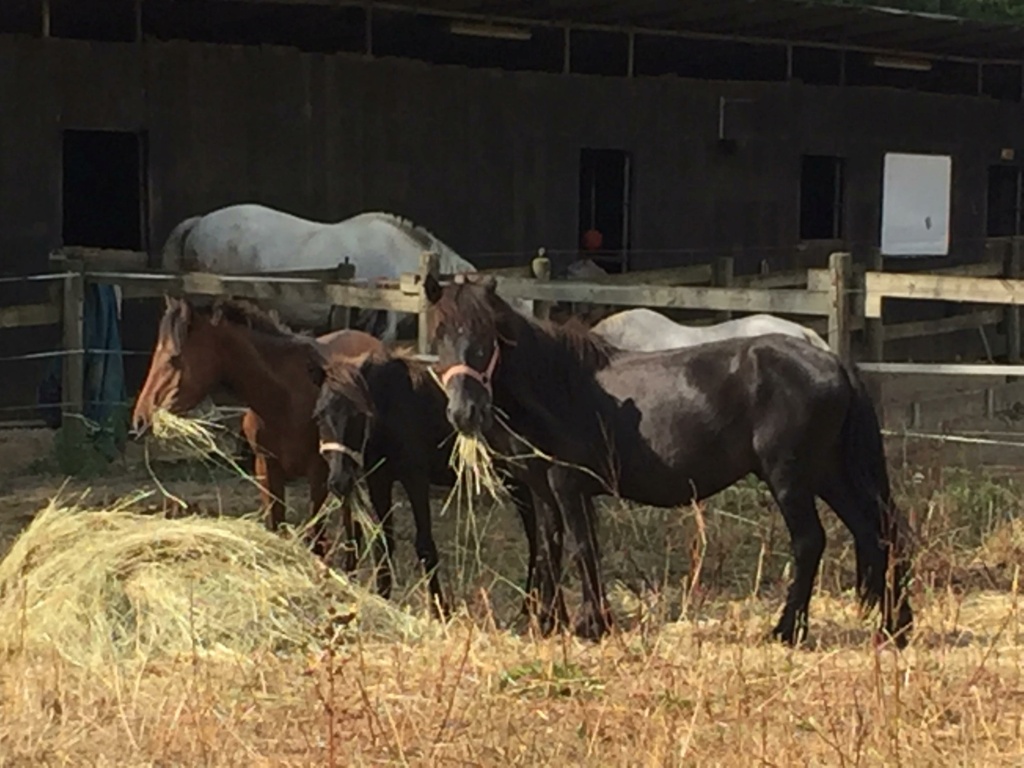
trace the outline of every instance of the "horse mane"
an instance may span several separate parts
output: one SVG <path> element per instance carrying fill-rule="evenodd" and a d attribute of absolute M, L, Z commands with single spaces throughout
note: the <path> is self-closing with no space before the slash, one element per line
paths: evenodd
<path fill-rule="evenodd" d="M 607 366 L 618 349 L 599 336 L 591 332 L 584 322 L 574 317 L 560 325 L 549 322 L 539 322 L 516 312 L 504 301 L 494 296 L 472 282 L 454 283 L 441 297 L 435 306 L 434 324 L 449 323 L 463 325 L 473 332 L 492 330 L 503 338 L 500 328 L 519 322 L 531 329 L 539 340 L 548 340 L 568 353 L 572 359 L 591 372 L 595 372 Z"/>
<path fill-rule="evenodd" d="M 281 321 L 277 316 L 259 307 L 250 301 L 222 297 L 217 299 L 205 315 L 212 317 L 221 317 L 234 324 L 243 325 L 254 331 L 269 335 L 289 338 L 293 337 L 312 338 L 309 333 L 295 331 Z"/>
<path fill-rule="evenodd" d="M 383 365 L 393 361 L 399 361 L 405 368 L 415 389 L 430 381 L 428 365 L 415 357 L 416 351 L 411 347 L 401 347 L 389 350 L 385 346 L 350 358 L 330 360 L 322 364 L 325 380 L 331 393 L 344 397 L 352 401 L 360 411 L 371 414 L 374 410 L 372 398 L 364 372 L 366 364 Z M 317 405 L 318 414 L 326 405 L 327 400 L 323 395 Z"/>
<path fill-rule="evenodd" d="M 394 225 L 411 238 L 424 250 L 429 250 L 442 243 L 427 228 L 397 214 L 381 211 L 372 211 L 365 215 L 387 221 Z"/>

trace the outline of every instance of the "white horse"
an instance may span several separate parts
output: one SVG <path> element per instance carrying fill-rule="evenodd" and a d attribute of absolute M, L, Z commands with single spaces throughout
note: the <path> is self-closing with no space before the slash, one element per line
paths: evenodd
<path fill-rule="evenodd" d="M 614 346 L 632 351 L 656 351 L 693 346 L 729 338 L 755 336 L 776 333 L 804 339 L 813 345 L 826 350 L 831 349 L 820 335 L 805 326 L 769 314 L 758 314 L 707 326 L 688 326 L 677 323 L 657 312 L 643 307 L 619 312 L 605 318 L 592 327 L 592 331 Z"/>
<path fill-rule="evenodd" d="M 441 273 L 477 272 L 476 267 L 424 228 L 393 214 L 382 212 L 365 212 L 336 223 L 313 222 L 258 204 L 237 204 L 183 220 L 173 229 L 164 245 L 161 258 L 162 268 L 168 271 L 202 271 L 225 275 L 331 269 L 348 260 L 354 266 L 356 279 L 397 279 L 404 273 L 416 273 L 420 267 L 420 256 L 425 250 L 438 253 Z M 329 324 L 331 305 L 282 303 L 271 304 L 286 324 L 305 329 L 322 328 Z M 400 313 L 387 312 L 385 326 L 377 335 L 388 343 L 396 339 Z M 362 310 L 352 323 L 371 332 L 381 314 L 372 310 Z"/>

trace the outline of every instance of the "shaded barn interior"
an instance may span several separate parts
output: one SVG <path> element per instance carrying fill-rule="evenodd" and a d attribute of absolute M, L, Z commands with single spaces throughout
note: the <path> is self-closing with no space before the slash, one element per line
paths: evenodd
<path fill-rule="evenodd" d="M 172 227 L 183 218 L 236 202 L 255 201 L 315 220 L 337 220 L 365 210 L 390 210 L 422 224 L 480 266 L 520 263 L 541 246 L 562 261 L 577 257 L 583 233 L 596 226 L 603 234 L 601 261 L 610 271 L 706 262 L 714 255 L 734 255 L 737 272 L 823 265 L 830 250 L 849 249 L 862 262 L 879 243 L 883 157 L 891 151 L 950 154 L 954 160 L 950 258 L 914 261 L 913 269 L 981 258 L 988 236 L 1020 234 L 1024 127 L 1021 31 L 990 24 L 895 19 L 853 9 L 819 9 L 786 2 L 652 2 L 617 10 L 577 10 L 581 26 L 527 18 L 527 5 L 492 9 L 503 21 L 473 19 L 471 3 L 421 2 L 420 13 L 348 3 L 252 2 L 232 0 L 4 0 L 0 13 L 0 273 L 44 273 L 49 251 L 64 244 L 140 249 L 156 255 Z M 145 351 L 152 345 L 158 306 L 128 301 L 123 329 L 125 348 Z M 30 403 L 39 371 L 23 363 L 0 368 L 0 402 Z M 0 331 L 0 344 L 8 355 L 58 346 L 57 328 Z M 44 286 L 0 283 L 0 302 L 41 300 Z M 145 356 L 128 360 L 130 392 L 144 373 Z M 573 18 L 555 1 L 551 16 Z"/>

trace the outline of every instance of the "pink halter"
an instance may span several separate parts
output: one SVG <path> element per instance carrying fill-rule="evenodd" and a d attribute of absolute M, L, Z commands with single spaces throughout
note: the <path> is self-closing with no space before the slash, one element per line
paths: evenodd
<path fill-rule="evenodd" d="M 487 391 L 489 395 L 493 395 L 491 382 L 499 357 L 499 345 L 495 342 L 492 354 L 485 370 L 481 372 L 466 364 L 457 364 L 452 366 L 445 371 L 441 378 L 442 387 L 446 389 L 450 380 L 458 375 L 466 375 L 478 381 Z"/>

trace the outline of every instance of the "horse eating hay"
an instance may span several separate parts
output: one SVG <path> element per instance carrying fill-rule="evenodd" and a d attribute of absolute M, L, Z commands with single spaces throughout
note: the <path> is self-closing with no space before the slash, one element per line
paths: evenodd
<path fill-rule="evenodd" d="M 132 422 L 137 434 L 151 424 L 159 408 L 180 416 L 192 410 L 219 385 L 225 385 L 247 406 L 241 428 L 256 457 L 256 474 L 269 529 L 278 530 L 283 522 L 285 485 L 288 480 L 303 477 L 309 482 L 309 519 L 315 519 L 327 497 L 327 466 L 317 451 L 317 434 L 312 415 L 318 391 L 311 378 L 324 357 L 342 360 L 382 346 L 382 342 L 360 331 L 338 331 L 316 339 L 296 334 L 248 302 L 219 300 L 211 307 L 202 307 L 184 299 L 168 299 L 145 381 L 133 409 Z M 324 522 L 314 525 L 313 546 L 326 555 Z M 350 509 L 344 509 L 346 534 L 351 534 Z"/>
<path fill-rule="evenodd" d="M 543 486 L 531 486 L 532 492 L 553 494 L 577 544 L 585 608 L 576 628 L 580 635 L 599 638 L 609 628 L 594 527 L 593 496 L 609 493 L 651 506 L 674 507 L 710 496 L 752 473 L 767 484 L 788 526 L 795 565 L 793 580 L 774 636 L 793 645 L 806 634 L 809 603 L 826 539 L 814 502 L 817 495 L 828 503 L 855 537 L 858 596 L 867 607 L 881 603 L 883 628 L 903 647 L 914 619 L 902 591 L 906 562 L 899 533 L 900 515 L 892 500 L 880 429 L 873 405 L 858 376 L 836 356 L 807 343 L 778 334 L 724 340 L 672 351 L 641 353 L 623 351 L 575 327 L 544 327 L 515 312 L 498 296 L 494 279 L 457 281 L 444 287 L 430 276 L 424 286 L 434 310 L 432 330 L 452 424 L 462 432 L 500 435 L 506 428 L 552 459 Z M 541 622 L 549 629 L 557 622 L 556 590 L 561 577 L 560 551 L 550 543 L 560 536 L 561 517 L 539 506 L 545 525 L 544 568 L 553 584 L 542 583 Z"/>
<path fill-rule="evenodd" d="M 378 574 L 379 592 L 387 594 L 391 584 L 390 555 L 394 552 L 393 519 L 391 512 L 393 486 L 397 481 L 404 488 L 414 515 L 416 529 L 415 550 L 427 577 L 432 605 L 446 615 L 449 609 L 437 574 L 439 559 L 431 528 L 430 484 L 451 488 L 456 480 L 449 464 L 452 430 L 445 413 L 446 396 L 431 378 L 427 366 L 405 351 L 381 349 L 370 352 L 354 362 L 324 359 L 319 381 L 321 388 L 315 411 L 321 451 L 329 466 L 328 488 L 339 498 L 347 497 L 359 477 L 364 477 L 372 505 L 382 524 L 388 553 Z M 528 542 L 527 592 L 531 590 L 536 541 L 533 503 L 527 486 L 513 478 L 508 481 L 509 494 L 521 517 Z"/>

